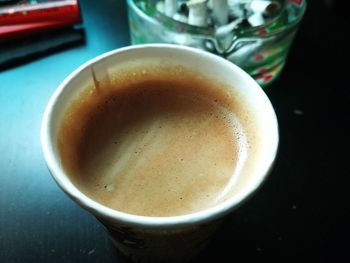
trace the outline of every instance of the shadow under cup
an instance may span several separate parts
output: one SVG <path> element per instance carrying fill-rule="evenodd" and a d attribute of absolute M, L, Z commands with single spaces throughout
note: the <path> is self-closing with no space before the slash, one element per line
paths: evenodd
<path fill-rule="evenodd" d="M 248 199 L 259 187 L 266 178 L 272 166 L 276 155 L 278 144 L 278 129 L 277 120 L 272 106 L 266 95 L 255 81 L 246 73 L 238 67 L 222 58 L 200 50 L 167 44 L 151 44 L 124 48 L 106 53 L 89 61 L 70 74 L 57 89 L 51 98 L 44 113 L 41 130 L 41 139 L 44 156 L 48 167 L 53 177 L 57 183 L 67 195 L 97 218 L 105 227 L 115 245 L 126 255 L 133 260 L 137 261 L 150 262 L 164 261 L 169 262 L 184 262 L 190 260 L 204 248 L 224 217 Z M 191 68 L 207 77 L 228 85 L 240 99 L 244 101 L 247 111 L 254 119 L 259 141 L 256 145 L 257 157 L 253 161 L 254 165 L 249 170 L 249 176 L 242 181 L 238 190 L 226 200 L 213 207 L 195 213 L 176 216 L 162 217 L 151 217 L 129 214 L 111 209 L 95 201 L 77 188 L 61 165 L 57 142 L 62 119 L 70 105 L 86 87 L 93 85 L 103 85 L 103 81 L 111 81 L 111 76 L 126 68 L 145 64 L 150 65 L 170 65 Z"/>

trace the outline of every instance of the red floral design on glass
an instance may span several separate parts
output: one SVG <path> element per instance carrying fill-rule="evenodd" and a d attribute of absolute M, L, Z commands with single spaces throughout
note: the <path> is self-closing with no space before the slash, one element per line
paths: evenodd
<path fill-rule="evenodd" d="M 263 67 L 259 69 L 258 72 L 260 74 L 264 73 L 268 70 L 267 69 L 266 67 Z"/>
<path fill-rule="evenodd" d="M 268 75 L 262 76 L 257 78 L 258 81 L 265 82 L 265 83 L 269 81 L 273 78 L 273 75 L 269 74 Z"/>
<path fill-rule="evenodd" d="M 263 29 L 259 30 L 257 34 L 261 37 L 265 35 L 266 35 L 267 31 L 266 29 Z"/>
<path fill-rule="evenodd" d="M 256 54 L 254 58 L 255 58 L 256 61 L 260 61 L 264 59 L 264 56 L 261 54 Z"/>
<path fill-rule="evenodd" d="M 302 4 L 303 0 L 289 0 L 289 2 L 294 3 L 300 5 Z"/>

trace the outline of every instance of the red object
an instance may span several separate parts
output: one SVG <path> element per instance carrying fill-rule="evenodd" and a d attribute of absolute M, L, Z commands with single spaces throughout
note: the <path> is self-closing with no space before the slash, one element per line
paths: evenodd
<path fill-rule="evenodd" d="M 256 61 L 260 61 L 264 59 L 264 56 L 261 54 L 259 53 L 255 55 L 255 59 Z"/>
<path fill-rule="evenodd" d="M 267 70 L 267 68 L 263 67 L 259 69 L 258 72 L 260 74 L 265 73 Z"/>
<path fill-rule="evenodd" d="M 302 0 L 289 0 L 289 2 L 294 3 L 298 5 L 299 5 L 304 1 Z"/>
<path fill-rule="evenodd" d="M 26 35 L 33 33 L 51 29 L 54 28 L 58 28 L 66 26 L 73 25 L 68 21 L 51 21 L 47 22 L 43 22 L 33 23 L 22 24 L 7 26 L 0 26 L 0 40 L 2 39 L 6 39 L 18 37 Z"/>
<path fill-rule="evenodd" d="M 261 76 L 257 77 L 257 80 L 259 80 L 263 82 L 267 82 L 271 80 L 273 76 L 271 75 L 263 75 L 265 76 Z"/>
<path fill-rule="evenodd" d="M 76 0 L 63 0 L 61 1 L 56 1 L 33 4 L 27 4 L 8 6 L 0 8 L 0 39 L 10 38 L 45 30 L 81 23 L 81 18 L 78 1 Z"/>
<path fill-rule="evenodd" d="M 261 37 L 267 34 L 267 30 L 266 29 L 262 29 L 258 31 L 258 35 Z"/>
<path fill-rule="evenodd" d="M 0 8 L 0 26 L 18 24 L 32 22 L 38 22 L 54 20 L 63 20 L 67 19 L 74 20 L 78 22 L 81 20 L 80 17 L 79 6 L 77 0 L 65 0 L 61 1 L 47 2 L 35 4 L 27 4 L 11 6 Z"/>

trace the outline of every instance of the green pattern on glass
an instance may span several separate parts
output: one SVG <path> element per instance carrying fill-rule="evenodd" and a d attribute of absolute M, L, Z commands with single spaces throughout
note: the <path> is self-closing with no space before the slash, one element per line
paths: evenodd
<path fill-rule="evenodd" d="M 128 8 L 132 44 L 151 43 L 170 43 L 189 46 L 205 50 L 223 57 L 236 64 L 245 70 L 263 86 L 268 85 L 279 76 L 284 65 L 298 25 L 305 11 L 306 4 L 306 0 L 274 0 L 280 4 L 280 11 L 270 18 L 261 26 L 254 27 L 241 25 L 222 35 L 216 33 L 217 31 L 214 26 L 200 27 L 187 24 L 173 19 L 165 15 L 157 10 L 156 5 L 159 0 L 128 0 Z"/>

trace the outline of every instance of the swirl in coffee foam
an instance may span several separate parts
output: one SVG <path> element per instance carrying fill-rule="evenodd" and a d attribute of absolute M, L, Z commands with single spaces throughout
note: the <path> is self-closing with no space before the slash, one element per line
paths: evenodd
<path fill-rule="evenodd" d="M 85 89 L 67 111 L 63 119 L 58 141 L 62 164 L 74 184 L 88 196 L 104 205 L 117 210 L 133 214 L 149 216 L 172 216 L 196 212 L 214 206 L 231 196 L 249 155 L 249 147 L 246 129 L 243 121 L 244 111 L 238 101 L 232 98 L 233 94 L 221 84 L 206 78 L 198 73 L 177 67 L 144 67 L 127 69 L 110 77 L 109 81 L 97 88 L 93 85 Z"/>

